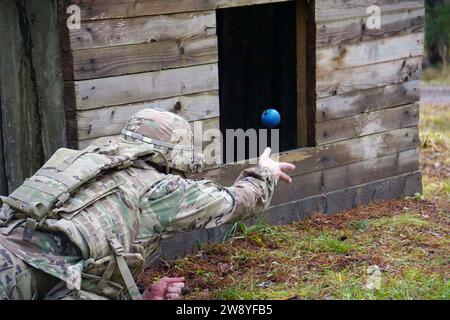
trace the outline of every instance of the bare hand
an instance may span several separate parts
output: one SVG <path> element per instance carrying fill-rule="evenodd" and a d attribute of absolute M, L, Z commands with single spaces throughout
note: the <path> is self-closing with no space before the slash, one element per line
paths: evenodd
<path fill-rule="evenodd" d="M 164 277 L 152 285 L 144 292 L 143 297 L 144 300 L 180 300 L 182 293 L 182 289 L 185 285 L 185 277 L 177 278 L 172 278 Z"/>
<path fill-rule="evenodd" d="M 282 180 L 288 183 L 292 183 L 292 179 L 285 173 L 295 169 L 295 165 L 290 163 L 280 162 L 275 161 L 270 158 L 271 152 L 271 148 L 266 148 L 262 155 L 260 156 L 259 161 L 260 166 L 268 168 L 272 173 L 276 179 Z"/>

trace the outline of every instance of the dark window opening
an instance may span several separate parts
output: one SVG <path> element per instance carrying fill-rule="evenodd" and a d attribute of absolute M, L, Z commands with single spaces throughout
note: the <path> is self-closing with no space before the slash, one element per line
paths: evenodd
<path fill-rule="evenodd" d="M 279 127 L 280 133 L 279 151 L 296 149 L 299 144 L 298 137 L 297 118 L 297 14 L 296 1 L 283 3 L 240 7 L 217 10 L 217 29 L 219 45 L 220 116 L 220 123 L 224 138 L 223 145 L 226 146 L 226 129 L 265 129 L 261 119 L 263 111 L 268 108 L 275 108 L 280 112 L 282 121 Z M 224 146 L 223 158 L 226 163 L 226 151 Z M 250 150 L 247 144 L 246 151 Z"/>

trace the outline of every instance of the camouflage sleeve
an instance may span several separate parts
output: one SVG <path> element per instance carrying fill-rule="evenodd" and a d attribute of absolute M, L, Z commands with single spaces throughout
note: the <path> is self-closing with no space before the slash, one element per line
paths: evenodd
<path fill-rule="evenodd" d="M 264 211 L 269 207 L 277 181 L 269 170 L 263 167 L 256 167 L 244 170 L 238 178 L 232 187 L 227 188 L 227 190 L 232 196 L 235 204 L 234 206 L 233 213 L 228 222 L 233 222 L 244 219 Z"/>
<path fill-rule="evenodd" d="M 226 223 L 232 223 L 249 217 L 267 209 L 270 203 L 274 190 L 276 184 L 276 180 L 268 169 L 259 167 L 256 167 L 243 171 L 232 187 L 223 187 L 213 182 L 205 180 L 198 181 L 178 179 L 177 184 L 177 188 L 181 195 L 178 199 L 178 212 L 174 214 L 172 219 L 166 220 L 166 224 L 162 223 L 166 235 L 188 230 L 205 229 L 216 227 Z M 162 211 L 158 213 L 158 209 L 153 206 L 154 212 L 157 216 L 161 215 Z"/>

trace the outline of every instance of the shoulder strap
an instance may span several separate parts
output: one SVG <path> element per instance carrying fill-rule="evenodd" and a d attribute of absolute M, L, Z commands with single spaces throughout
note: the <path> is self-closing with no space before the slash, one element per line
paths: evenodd
<path fill-rule="evenodd" d="M 109 243 L 117 261 L 118 266 L 121 274 L 129 292 L 133 300 L 142 300 L 142 297 L 132 275 L 124 258 L 123 253 L 124 251 L 122 246 L 117 237 L 109 237 Z"/>

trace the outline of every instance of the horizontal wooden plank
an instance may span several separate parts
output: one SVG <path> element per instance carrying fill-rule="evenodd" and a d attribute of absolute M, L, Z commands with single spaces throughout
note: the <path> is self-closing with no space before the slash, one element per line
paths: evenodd
<path fill-rule="evenodd" d="M 192 130 L 193 129 L 195 128 L 193 126 L 195 122 L 201 122 L 202 126 L 202 131 L 203 133 L 208 130 L 213 129 L 218 129 L 220 128 L 220 124 L 219 117 L 215 117 L 213 118 L 209 118 L 201 120 L 196 121 L 192 121 L 190 122 Z"/>
<path fill-rule="evenodd" d="M 419 169 L 419 153 L 418 149 L 412 149 L 403 152 L 352 164 L 347 166 L 329 169 L 323 172 L 323 191 L 328 192 L 365 183 L 406 173 L 416 171 Z"/>
<path fill-rule="evenodd" d="M 419 104 L 410 104 L 403 106 L 397 107 L 361 114 L 355 116 L 329 121 L 321 122 L 316 125 L 316 141 L 318 145 L 321 145 L 362 136 L 391 130 L 399 128 L 414 126 L 418 124 L 419 118 Z"/>
<path fill-rule="evenodd" d="M 278 205 L 301 199 L 334 191 L 394 176 L 416 171 L 419 169 L 419 153 L 417 149 L 413 149 L 398 153 L 354 163 L 340 167 L 332 168 L 305 174 L 294 177 L 292 184 L 279 184 L 272 200 L 272 205 Z"/>
<path fill-rule="evenodd" d="M 217 63 L 197 66 L 144 73 L 114 77 L 79 81 L 75 82 L 75 91 L 77 108 L 84 110 L 101 107 L 132 103 L 153 100 L 195 93 L 218 90 L 218 70 Z"/>
<path fill-rule="evenodd" d="M 271 207 L 268 212 L 259 217 L 254 218 L 272 224 L 283 224 L 293 222 L 312 213 L 317 213 L 334 214 L 342 210 L 347 210 L 357 206 L 366 204 L 372 201 L 389 200 L 407 196 L 412 196 L 417 192 L 422 192 L 422 178 L 420 170 L 404 174 L 354 186 L 319 195 L 314 196 Z"/>
<path fill-rule="evenodd" d="M 172 40 L 174 41 L 178 40 L 180 41 L 200 36 L 210 36 L 216 34 L 216 20 L 215 11 L 200 12 L 166 15 L 120 19 L 115 19 L 83 22 L 80 29 L 70 31 L 71 50 L 87 49 L 136 44 L 149 43 Z"/>
<path fill-rule="evenodd" d="M 376 5 L 380 7 L 382 13 L 397 11 L 408 9 L 410 10 L 415 9 L 419 9 L 424 7 L 424 0 L 316 0 L 315 3 L 316 21 L 320 22 L 324 21 L 344 19 L 355 17 L 368 17 L 367 9 L 369 6 Z"/>
<path fill-rule="evenodd" d="M 143 109 L 152 108 L 157 108 L 175 113 L 189 121 L 201 120 L 219 116 L 219 99 L 217 91 L 170 98 L 135 104 L 109 107 L 82 111 L 77 113 L 78 123 L 78 135 L 79 139 L 87 139 L 113 135 L 118 134 L 132 115 Z"/>
<path fill-rule="evenodd" d="M 352 163 L 384 156 L 411 149 L 417 147 L 419 141 L 418 130 L 417 126 L 410 128 L 398 129 L 387 132 L 344 141 L 316 148 L 309 148 L 294 150 L 280 154 L 280 161 L 293 163 L 297 168 L 289 174 L 296 176 L 331 168 L 342 166 Z M 240 173 L 246 168 L 252 166 L 242 163 L 224 165 L 219 168 L 212 170 L 193 176 L 193 178 L 206 178 L 226 186 L 232 185 Z"/>
<path fill-rule="evenodd" d="M 132 45 L 109 47 L 105 48 L 81 50 L 73 52 L 73 60 L 74 76 L 75 80 L 79 80 L 106 77 L 174 68 L 213 63 L 218 62 L 218 57 L 217 38 L 215 35 L 209 36 L 202 35 L 184 40 L 170 40 Z"/>
<path fill-rule="evenodd" d="M 346 94 L 318 99 L 316 105 L 316 121 L 319 122 L 342 118 L 383 109 L 396 106 L 403 105 L 415 102 L 420 99 L 420 80 L 406 82 L 399 84 L 365 90 L 357 91 Z"/>
<path fill-rule="evenodd" d="M 316 73 L 317 79 L 316 88 L 317 98 L 337 95 L 360 90 L 386 86 L 412 80 L 419 80 L 422 72 L 422 57 L 415 57 L 404 59 L 362 66 L 340 70 L 336 70 L 332 72 L 324 71 Z"/>
<path fill-rule="evenodd" d="M 318 48 L 343 45 L 356 44 L 362 41 L 369 41 L 377 39 L 387 38 L 419 32 L 423 32 L 424 26 L 425 8 L 407 10 L 396 12 L 382 12 L 380 29 L 368 29 L 366 26 L 367 20 L 360 17 L 329 21 L 317 23 L 316 38 L 316 47 Z"/>
<path fill-rule="evenodd" d="M 326 194 L 324 213 L 333 214 L 337 212 L 365 204 L 371 201 L 389 200 L 407 196 L 414 196 L 417 192 L 422 193 L 422 178 L 420 170 L 415 172 L 387 178 L 349 188 L 342 189 Z"/>
<path fill-rule="evenodd" d="M 82 8 L 82 20 L 95 20 L 113 18 L 118 18 L 142 16 L 174 13 L 198 11 L 211 10 L 221 8 L 250 5 L 263 4 L 291 1 L 294 0 L 200 0 L 149 0 L 136 2 L 136 0 L 95 0 L 95 3 L 90 0 L 70 0 L 70 3 L 75 4 Z"/>
<path fill-rule="evenodd" d="M 336 46 L 323 48 L 318 49 L 316 53 L 316 63 L 317 73 L 325 73 L 337 70 L 378 63 L 405 58 L 419 56 L 423 54 L 424 37 L 423 33 L 415 33 L 406 35 L 371 41 L 364 41 L 357 44 Z"/>
<path fill-rule="evenodd" d="M 421 172 L 414 172 L 379 180 L 349 188 L 342 189 L 322 195 L 311 197 L 272 207 L 267 211 L 249 219 L 245 223 L 249 225 L 260 223 L 265 223 L 275 225 L 284 225 L 307 218 L 311 214 L 319 213 L 334 214 L 342 210 L 347 210 L 360 205 L 364 205 L 372 201 L 383 200 L 389 200 L 407 196 L 412 196 L 417 192 L 421 192 Z M 161 244 L 161 250 L 156 254 L 165 259 L 172 259 L 183 256 L 194 251 L 198 248 L 199 243 L 216 242 L 222 242 L 232 225 L 230 224 L 207 230 L 198 230 L 182 233 L 166 239 Z M 148 259 L 151 262 L 156 255 Z"/>

